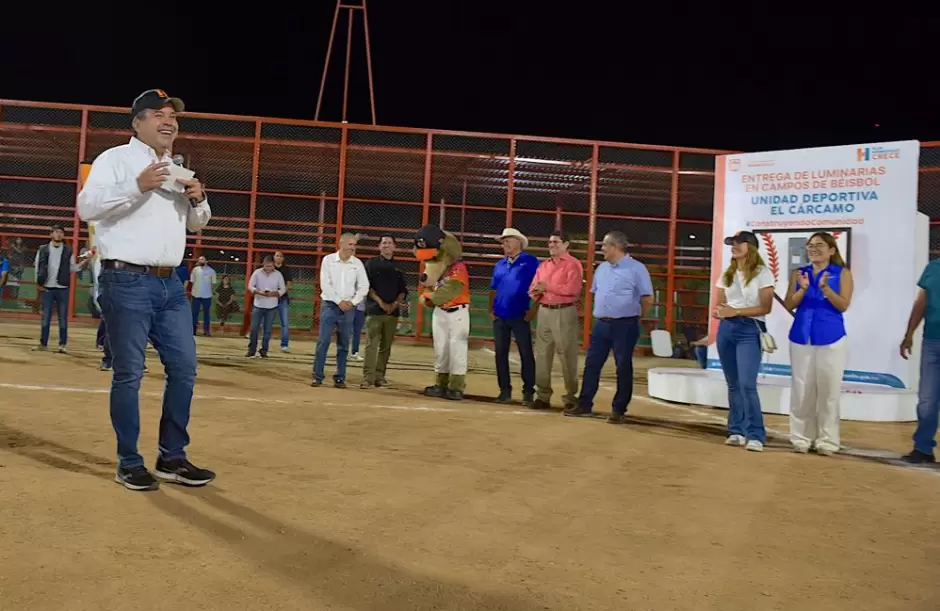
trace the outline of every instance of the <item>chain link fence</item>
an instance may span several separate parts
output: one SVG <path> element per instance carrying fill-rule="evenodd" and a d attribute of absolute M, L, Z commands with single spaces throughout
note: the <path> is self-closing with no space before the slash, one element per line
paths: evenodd
<path fill-rule="evenodd" d="M 514 227 L 530 238 L 529 252 L 546 257 L 550 232 L 563 229 L 571 239 L 571 252 L 585 268 L 585 296 L 581 309 L 585 342 L 592 321 L 589 289 L 595 266 L 604 259 L 600 247 L 604 234 L 617 229 L 628 236 L 631 254 L 649 267 L 657 297 L 644 329 L 667 328 L 677 335 L 706 321 L 715 153 L 554 139 L 446 133 L 432 131 L 186 113 L 181 119 L 176 151 L 207 185 L 214 218 L 202 232 L 188 236 L 185 265 L 204 255 L 219 276 L 227 275 L 241 297 L 249 274 L 261 264 L 262 256 L 282 251 L 295 276 L 289 322 L 296 331 L 317 331 L 319 268 L 322 257 L 334 251 L 341 232 L 359 234 L 358 255 L 365 260 L 375 255 L 382 235 L 395 236 L 411 293 L 410 319 L 402 328 L 419 339 L 430 336 L 430 315 L 417 302 L 420 268 L 411 256 L 411 236 L 424 223 L 435 222 L 460 237 L 471 276 L 473 337 L 489 340 L 488 294 L 494 264 L 503 255 L 496 239 L 505 227 Z M 87 230 L 77 224 L 74 207 L 80 163 L 130 139 L 130 112 L 126 109 L 0 101 L 0 247 L 22 272 L 15 294 L 8 287 L 1 305 L 5 315 L 30 314 L 35 300 L 32 260 L 53 223 L 63 223 L 77 252 L 87 240 Z M 940 205 L 940 149 L 925 147 L 922 152 L 921 209 L 931 215 Z M 73 316 L 86 316 L 85 297 L 90 278 L 83 277 L 75 284 Z M 250 305 L 245 294 L 240 312 L 228 322 L 240 325 Z M 932 229 L 932 248 L 940 248 L 940 234 Z"/>

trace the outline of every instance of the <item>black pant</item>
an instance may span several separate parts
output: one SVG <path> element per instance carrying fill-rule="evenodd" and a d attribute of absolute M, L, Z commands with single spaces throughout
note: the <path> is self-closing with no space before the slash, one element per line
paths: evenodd
<path fill-rule="evenodd" d="M 513 319 L 507 319 L 497 318 L 493 323 L 496 368 L 499 387 L 501 392 L 511 392 L 512 388 L 510 380 L 509 359 L 509 352 L 511 341 L 511 336 L 515 337 L 520 357 L 523 386 L 523 394 L 533 394 L 535 389 L 535 365 L 532 340 L 531 324 L 523 318 Z"/>

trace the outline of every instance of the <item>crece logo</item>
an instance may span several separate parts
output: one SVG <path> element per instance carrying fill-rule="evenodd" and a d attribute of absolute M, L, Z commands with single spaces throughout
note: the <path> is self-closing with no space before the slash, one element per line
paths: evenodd
<path fill-rule="evenodd" d="M 866 147 L 857 149 L 857 162 L 880 161 L 891 159 L 900 159 L 900 149 L 886 149 L 882 147 Z"/>

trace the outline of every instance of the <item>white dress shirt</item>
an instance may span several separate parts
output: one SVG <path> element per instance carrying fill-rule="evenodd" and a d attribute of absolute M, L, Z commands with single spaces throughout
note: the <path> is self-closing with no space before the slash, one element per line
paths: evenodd
<path fill-rule="evenodd" d="M 281 273 L 275 269 L 269 274 L 262 267 L 254 271 L 249 280 L 249 289 L 253 295 L 253 307 L 260 309 L 272 309 L 278 306 L 280 296 L 286 292 L 286 287 L 285 282 Z M 266 290 L 277 291 L 277 296 L 267 296 L 254 293 L 260 290 Z"/>
<path fill-rule="evenodd" d="M 321 299 L 338 304 L 343 301 L 350 301 L 355 307 L 366 298 L 369 288 L 369 283 L 365 268 L 361 260 L 354 256 L 350 256 L 346 261 L 342 261 L 338 253 L 333 253 L 323 258 L 320 268 L 320 277 Z"/>
<path fill-rule="evenodd" d="M 180 265 L 185 251 L 186 229 L 197 231 L 205 227 L 211 217 L 211 211 L 207 199 L 193 207 L 185 195 L 158 188 L 142 195 L 136 180 L 146 166 L 159 161 L 172 162 L 168 151 L 159 159 L 154 150 L 135 137 L 126 144 L 108 149 L 96 158 L 83 188 L 78 197 L 78 214 L 83 221 L 96 223 L 95 240 L 101 260 L 114 259 L 137 265 L 175 267 Z"/>

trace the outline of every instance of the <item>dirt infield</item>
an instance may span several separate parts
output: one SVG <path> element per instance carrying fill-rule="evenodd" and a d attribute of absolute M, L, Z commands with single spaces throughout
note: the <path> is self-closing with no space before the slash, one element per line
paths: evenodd
<path fill-rule="evenodd" d="M 431 381 L 429 347 L 396 345 L 388 389 L 358 390 L 359 364 L 350 364 L 350 389 L 309 388 L 312 342 L 302 341 L 264 362 L 244 359 L 245 340 L 234 337 L 197 338 L 200 362 L 191 428 L 191 458 L 220 473 L 215 484 L 199 490 L 166 485 L 154 493 L 132 493 L 113 483 L 114 445 L 106 399 L 111 374 L 100 372 L 91 329 L 72 328 L 69 355 L 29 352 L 39 330 L 32 324 L 0 324 L 0 611 L 161 610 L 564 610 L 670 611 L 675 610 L 937 610 L 940 606 L 937 562 L 940 557 L 940 471 L 901 467 L 882 456 L 907 450 L 912 425 L 844 424 L 843 437 L 854 453 L 830 458 L 792 454 L 777 440 L 761 455 L 723 446 L 723 412 L 634 399 L 629 424 L 612 426 L 599 419 L 575 419 L 477 400 L 456 403 L 423 398 L 417 392 Z M 154 458 L 163 376 L 155 353 L 143 385 L 141 454 Z M 492 356 L 480 349 L 473 354 L 468 393 L 495 397 Z M 598 399 L 602 410 L 611 398 L 609 378 Z M 785 431 L 786 419 L 769 417 L 768 427 Z M 638 381 L 652 360 L 638 359 Z"/>

